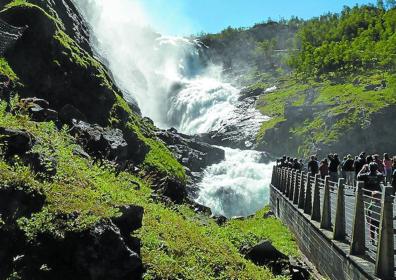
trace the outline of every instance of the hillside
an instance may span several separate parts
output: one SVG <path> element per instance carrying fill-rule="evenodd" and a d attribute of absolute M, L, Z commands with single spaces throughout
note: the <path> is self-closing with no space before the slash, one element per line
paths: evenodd
<path fill-rule="evenodd" d="M 257 98 L 257 107 L 263 114 L 271 117 L 270 121 L 264 122 L 256 138 L 256 148 L 278 154 L 308 155 L 314 153 L 325 154 L 332 151 L 343 153 L 358 153 L 363 150 L 380 153 L 395 150 L 394 132 L 388 128 L 395 126 L 396 92 L 395 76 L 396 54 L 396 9 L 391 1 L 385 6 L 381 0 L 378 5 L 347 7 L 339 14 L 328 14 L 309 20 L 294 19 L 277 22 L 271 21 L 246 29 L 228 29 L 219 34 L 210 34 L 203 37 L 204 42 L 221 52 L 224 47 L 231 53 L 236 52 L 235 46 L 227 42 L 248 42 L 239 44 L 239 48 L 244 49 L 244 56 L 228 56 L 226 50 L 223 62 L 226 69 L 235 64 L 240 83 L 245 87 L 243 94 Z M 276 86 L 277 90 L 265 93 L 265 89 Z M 246 67 L 240 67 L 239 61 L 248 61 Z M 278 145 L 281 138 L 283 145 Z"/>
<path fill-rule="evenodd" d="M 0 279 L 255 279 L 286 279 L 293 273 L 304 271 L 291 264 L 287 256 L 298 258 L 300 254 L 291 234 L 278 220 L 267 216 L 268 209 L 262 210 L 252 217 L 227 221 L 224 217 L 210 217 L 210 210 L 189 200 L 187 196 L 187 186 L 192 172 L 224 158 L 218 149 L 169 131 L 160 131 L 149 119 L 140 117 L 136 104 L 128 104 L 112 79 L 106 67 L 97 60 L 89 44 L 89 38 L 86 25 L 71 1 L 15 0 L 0 2 L 0 28 L 11 28 L 8 24 L 20 27 L 23 31 L 16 41 L 9 42 L 0 58 Z M 257 264 L 244 257 L 252 246 L 267 239 L 284 254 L 281 261 L 274 264 L 266 260 L 267 266 Z M 199 167 L 193 159 L 187 159 L 170 150 L 172 146 L 200 156 Z M 10 37 L 0 29 L 0 37 L 5 40 Z"/>

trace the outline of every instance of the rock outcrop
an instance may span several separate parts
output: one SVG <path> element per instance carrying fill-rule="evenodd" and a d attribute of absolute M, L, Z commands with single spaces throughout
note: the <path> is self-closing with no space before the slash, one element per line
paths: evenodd
<path fill-rule="evenodd" d="M 273 246 L 269 240 L 265 240 L 249 248 L 242 248 L 242 253 L 245 253 L 245 258 L 250 260 L 257 265 L 269 267 L 274 275 L 280 275 L 289 277 L 293 280 L 303 280 L 310 279 L 310 274 L 309 270 L 303 263 L 290 258 L 282 253 Z"/>
<path fill-rule="evenodd" d="M 201 172 L 205 168 L 210 165 L 218 163 L 225 159 L 225 153 L 223 149 L 215 147 L 201 141 L 197 140 L 194 136 L 190 136 L 180 133 L 175 129 L 170 129 L 168 130 L 161 130 L 157 132 L 157 136 L 163 141 L 164 141 L 174 154 L 177 159 L 192 172 Z"/>

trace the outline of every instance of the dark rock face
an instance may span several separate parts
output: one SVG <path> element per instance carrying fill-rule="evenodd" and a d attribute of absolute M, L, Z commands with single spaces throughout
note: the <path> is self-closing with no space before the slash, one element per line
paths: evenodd
<path fill-rule="evenodd" d="M 72 105 L 84 114 L 88 121 L 107 125 L 111 109 L 116 101 L 116 94 L 122 95 L 120 91 L 111 84 L 111 80 L 103 66 L 97 61 L 92 58 L 85 32 L 84 23 L 70 0 L 54 1 L 45 1 L 33 0 L 32 3 L 40 6 L 47 5 L 52 6 L 51 13 L 56 13 L 63 21 L 65 28 L 64 32 L 81 44 L 82 48 L 73 42 L 67 42 L 74 46 L 67 49 L 64 44 L 67 39 L 58 30 L 54 22 L 40 10 L 36 8 L 14 7 L 2 13 L 2 19 L 15 26 L 28 26 L 21 39 L 17 41 L 13 48 L 9 49 L 4 56 L 25 86 L 18 91 L 22 97 L 36 96 L 49 101 L 54 109 L 58 111 L 67 104 Z M 61 36 L 57 40 L 54 35 Z"/>
<path fill-rule="evenodd" d="M 349 154 L 356 155 L 365 150 L 368 154 L 376 153 L 381 154 L 396 150 L 396 142 L 389 139 L 395 139 L 396 135 L 394 129 L 389 129 L 396 126 L 396 119 L 394 115 L 396 108 L 395 106 L 389 106 L 374 114 L 370 117 L 370 121 L 364 126 L 358 124 L 353 126 L 335 142 L 327 143 L 312 143 L 311 153 L 316 154 L 320 157 L 324 157 L 328 154 L 336 151 L 339 154 Z M 305 119 L 310 118 L 318 111 L 328 109 L 328 106 L 318 106 L 310 107 L 308 106 L 304 108 L 288 109 L 287 114 L 286 121 L 279 124 L 274 128 L 267 131 L 264 140 L 256 147 L 261 150 L 266 150 L 276 155 L 281 155 L 285 154 L 297 156 L 298 147 L 304 144 L 304 138 L 292 135 L 289 129 L 297 124 L 303 123 Z M 329 125 L 337 121 L 336 119 L 328 119 Z M 364 113 L 361 118 L 364 119 Z"/>
<path fill-rule="evenodd" d="M 117 160 L 119 161 L 126 160 L 128 156 L 128 145 L 125 139 L 124 139 L 122 131 L 118 129 L 104 128 L 98 125 L 91 125 L 82 121 L 74 122 L 74 125 L 72 129 L 72 133 L 76 138 L 80 145 L 89 153 L 97 157 L 102 158 L 106 158 L 110 160 Z"/>
<path fill-rule="evenodd" d="M 140 254 L 140 241 L 138 238 L 130 236 L 132 232 L 142 227 L 142 223 L 144 211 L 143 207 L 133 205 L 124 206 L 120 207 L 121 216 L 116 218 L 112 219 L 113 223 L 120 229 L 121 236 L 122 236 L 126 244 L 136 253 Z"/>
<path fill-rule="evenodd" d="M 257 265 L 269 267 L 274 275 L 281 275 L 290 277 L 293 280 L 301 280 L 310 279 L 310 273 L 305 265 L 301 262 L 294 260 L 290 260 L 288 256 L 285 255 L 279 251 L 272 245 L 270 241 L 266 240 L 261 242 L 254 246 L 250 248 L 242 248 L 241 252 L 245 254 L 245 258 L 250 260 Z"/>
<path fill-rule="evenodd" d="M 13 260 L 25 247 L 26 242 L 24 233 L 19 229 L 16 223 L 17 220 L 22 217 L 29 217 L 33 214 L 41 210 L 45 201 L 45 197 L 40 193 L 34 190 L 31 190 L 25 187 L 17 186 L 11 185 L 13 186 L 1 186 L 0 191 L 0 216 L 4 224 L 0 224 L 0 269 L 0 279 L 6 279 L 13 266 Z"/>
<path fill-rule="evenodd" d="M 192 172 L 198 172 L 203 171 L 203 169 L 210 165 L 218 163 L 225 159 L 225 153 L 223 149 L 218 148 L 197 140 L 193 137 L 179 133 L 174 129 L 170 129 L 165 131 L 158 131 L 157 136 L 163 141 L 164 141 L 174 154 L 177 159 Z"/>
<path fill-rule="evenodd" d="M 8 187 L 0 188 L 0 215 L 4 222 L 9 223 L 14 222 L 21 217 L 27 217 L 36 212 L 40 211 L 44 204 L 45 198 L 43 195 L 36 191 L 32 190 L 25 190 L 13 186 Z"/>
<path fill-rule="evenodd" d="M 261 265 L 267 265 L 271 262 L 273 262 L 282 260 L 286 260 L 289 258 L 288 257 L 280 252 L 272 245 L 270 241 L 266 240 L 267 241 L 263 241 L 249 249 L 246 254 L 245 257 L 250 260 L 256 264 Z"/>
<path fill-rule="evenodd" d="M 187 191 L 185 185 L 171 178 L 165 177 L 159 181 L 155 188 L 156 193 L 160 195 L 168 198 L 172 201 L 176 203 L 183 203 L 187 196 Z"/>
<path fill-rule="evenodd" d="M 140 279 L 143 271 L 142 262 L 138 254 L 132 251 L 126 244 L 118 228 L 112 222 L 102 222 L 91 229 L 78 233 L 67 233 L 64 239 L 59 240 L 47 235 L 38 236 L 38 242 L 28 248 L 26 253 L 20 262 L 20 273 L 24 279 L 30 279 L 34 280 L 43 279 L 90 279 L 94 280 L 117 279 Z"/>
<path fill-rule="evenodd" d="M 81 121 L 85 121 L 87 120 L 84 114 L 79 110 L 72 105 L 68 104 L 67 104 L 61 108 L 59 112 L 59 117 L 60 119 L 63 123 L 71 125 L 73 122 L 73 120 Z"/>

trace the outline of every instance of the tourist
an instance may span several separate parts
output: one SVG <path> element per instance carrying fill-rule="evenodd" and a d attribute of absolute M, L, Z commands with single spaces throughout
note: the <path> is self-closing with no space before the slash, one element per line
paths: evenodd
<path fill-rule="evenodd" d="M 320 163 L 319 169 L 320 175 L 322 179 L 326 179 L 324 178 L 329 175 L 328 162 L 328 161 L 329 160 L 325 159 L 320 162 Z"/>
<path fill-rule="evenodd" d="M 346 178 L 346 174 L 345 167 L 344 168 L 345 163 L 347 160 L 347 156 L 345 156 L 340 164 L 341 178 Z"/>
<path fill-rule="evenodd" d="M 396 155 L 394 158 L 393 156 L 392 172 L 392 176 L 391 181 L 392 179 L 392 186 L 395 194 L 396 192 Z"/>
<path fill-rule="evenodd" d="M 310 161 L 308 163 L 308 170 L 310 174 L 311 172 L 312 176 L 315 176 L 319 171 L 319 166 L 317 161 L 315 157 L 316 156 L 311 156 Z"/>
<path fill-rule="evenodd" d="M 354 161 L 351 155 L 349 154 L 346 158 L 346 159 L 344 163 L 343 168 L 345 172 L 346 184 L 352 186 L 354 186 L 355 171 L 354 168 Z"/>
<path fill-rule="evenodd" d="M 329 153 L 328 158 L 330 161 L 329 165 L 329 169 L 330 181 L 335 182 L 339 181 L 338 180 L 338 168 L 340 164 L 340 162 L 337 154 L 330 154 Z"/>
<path fill-rule="evenodd" d="M 382 161 L 380 159 L 378 154 L 376 154 L 372 157 L 374 158 L 374 162 L 378 165 L 378 171 L 381 172 L 384 176 L 385 174 L 385 168 Z"/>
<path fill-rule="evenodd" d="M 383 163 L 385 170 L 386 181 L 387 183 L 391 183 L 392 181 L 392 161 L 388 153 L 385 153 L 384 156 Z"/>
<path fill-rule="evenodd" d="M 368 165 L 368 171 L 366 172 L 364 168 L 359 172 L 358 176 L 358 180 L 364 182 L 364 199 L 369 205 L 367 208 L 367 221 L 370 225 L 370 236 L 371 240 L 375 245 L 376 235 L 378 236 L 379 232 L 380 211 L 381 207 L 381 184 L 384 180 L 384 177 L 382 173 L 378 171 L 378 165 L 374 162 L 370 162 Z"/>
<path fill-rule="evenodd" d="M 356 178 L 358 174 L 362 169 L 363 167 L 366 163 L 365 158 L 365 154 L 363 151 L 356 160 L 355 158 L 354 167 Z"/>
<path fill-rule="evenodd" d="M 300 171 L 301 169 L 301 167 L 299 163 L 297 158 L 294 158 L 293 163 L 293 169 Z"/>

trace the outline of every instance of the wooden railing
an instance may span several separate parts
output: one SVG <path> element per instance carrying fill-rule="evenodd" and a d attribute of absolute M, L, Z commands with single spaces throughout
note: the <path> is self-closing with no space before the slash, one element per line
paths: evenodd
<path fill-rule="evenodd" d="M 357 182 L 355 186 L 345 185 L 345 179 L 341 178 L 336 182 L 331 182 L 329 175 L 322 180 L 318 174 L 308 174 L 300 171 L 274 166 L 271 187 L 275 188 L 280 192 L 294 205 L 296 210 L 309 217 L 310 220 L 315 221 L 320 229 L 330 231 L 333 239 L 349 245 L 351 255 L 364 257 L 371 260 L 375 265 L 375 276 L 384 279 L 393 279 L 395 275 L 395 240 L 394 207 L 395 198 L 392 187 L 388 185 L 381 185 L 382 192 L 377 193 L 364 189 L 364 182 Z"/>

